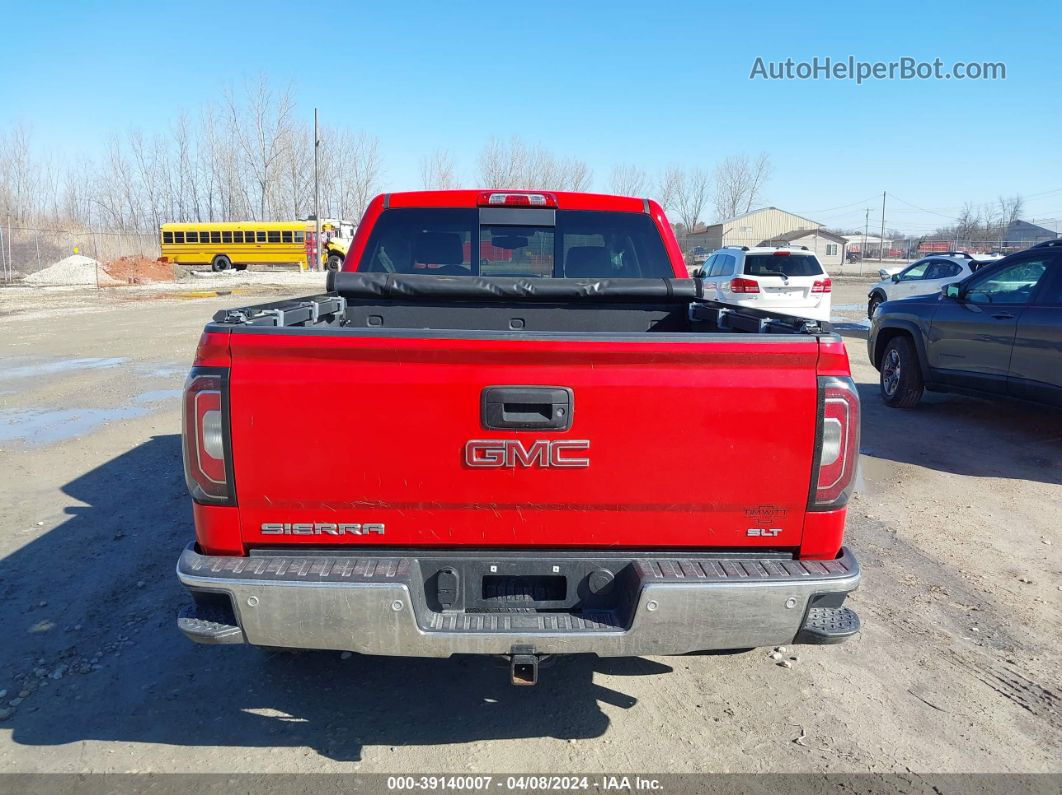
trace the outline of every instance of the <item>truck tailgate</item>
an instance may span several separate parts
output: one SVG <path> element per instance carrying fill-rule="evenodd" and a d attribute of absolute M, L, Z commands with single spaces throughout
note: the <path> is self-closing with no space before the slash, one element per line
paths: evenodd
<path fill-rule="evenodd" d="M 230 338 L 233 467 L 244 543 L 252 547 L 286 544 L 434 547 L 732 548 L 746 546 L 797 547 L 800 543 L 815 444 L 818 346 L 815 337 L 712 336 L 687 342 L 605 341 L 554 338 L 510 339 L 436 337 L 426 331 L 423 338 L 321 334 L 233 333 Z M 481 407 L 483 389 L 496 386 L 568 387 L 573 397 L 571 428 L 564 431 L 485 430 Z M 497 467 L 470 467 L 465 459 L 468 441 L 519 442 L 523 460 Z M 588 466 L 553 467 L 537 441 L 587 441 L 586 449 L 564 455 L 586 459 Z"/>

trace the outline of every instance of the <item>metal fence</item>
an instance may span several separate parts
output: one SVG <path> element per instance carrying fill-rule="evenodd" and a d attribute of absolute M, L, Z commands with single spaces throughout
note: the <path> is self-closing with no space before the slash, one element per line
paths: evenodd
<path fill-rule="evenodd" d="M 44 270 L 75 254 L 91 258 L 102 265 L 121 257 L 141 256 L 156 260 L 160 255 L 157 232 L 151 231 L 138 232 L 88 229 L 38 228 L 0 223 L 0 280 L 10 283 Z"/>

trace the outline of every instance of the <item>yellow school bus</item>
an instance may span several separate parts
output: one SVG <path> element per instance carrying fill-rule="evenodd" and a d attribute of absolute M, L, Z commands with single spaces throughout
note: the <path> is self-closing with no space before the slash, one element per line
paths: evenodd
<path fill-rule="evenodd" d="M 162 258 L 166 261 L 190 265 L 210 265 L 215 272 L 233 268 L 243 271 L 250 264 L 297 264 L 303 271 L 308 267 L 306 245 L 308 227 L 306 221 L 167 223 L 160 226 L 160 244 Z M 313 230 L 313 222 L 309 222 L 309 230 Z"/>

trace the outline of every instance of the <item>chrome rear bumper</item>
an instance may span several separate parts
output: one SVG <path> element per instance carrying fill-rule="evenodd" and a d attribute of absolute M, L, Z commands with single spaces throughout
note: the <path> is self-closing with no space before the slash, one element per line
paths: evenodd
<path fill-rule="evenodd" d="M 378 655 L 445 657 L 459 653 L 510 654 L 515 647 L 534 649 L 535 654 L 594 653 L 601 656 L 673 655 L 697 651 L 777 645 L 796 642 L 837 643 L 858 631 L 856 615 L 841 605 L 846 594 L 856 589 L 861 575 L 855 558 L 846 548 L 835 561 L 802 561 L 768 557 L 718 556 L 662 557 L 658 555 L 572 558 L 572 553 L 556 552 L 557 567 L 549 565 L 551 552 L 491 553 L 459 558 L 460 565 L 483 567 L 499 559 L 504 567 L 554 571 L 577 562 L 601 567 L 603 559 L 615 572 L 616 595 L 609 607 L 549 612 L 439 610 L 430 606 L 428 569 L 443 553 L 419 553 L 407 557 L 359 551 L 358 555 L 273 555 L 257 557 L 212 557 L 199 554 L 191 546 L 183 552 L 176 570 L 181 583 L 197 597 L 197 604 L 178 618 L 182 631 L 196 642 L 250 644 L 296 648 L 345 650 Z"/>

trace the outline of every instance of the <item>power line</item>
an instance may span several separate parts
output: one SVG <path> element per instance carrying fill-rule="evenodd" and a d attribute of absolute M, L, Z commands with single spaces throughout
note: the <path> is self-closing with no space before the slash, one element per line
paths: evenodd
<path fill-rule="evenodd" d="M 1024 199 L 1034 198 L 1056 193 L 1062 192 L 1062 188 L 1058 188 L 1050 190 L 1039 193 L 1031 194 L 1026 194 L 1021 197 Z"/>
<path fill-rule="evenodd" d="M 798 213 L 803 215 L 822 214 L 837 210 L 863 204 L 866 202 L 876 198 L 874 195 L 854 202 L 824 209 Z"/>
<path fill-rule="evenodd" d="M 946 218 L 950 220 L 957 220 L 956 217 L 924 208 L 907 201 L 891 193 L 888 193 L 889 196 L 917 210 Z"/>

